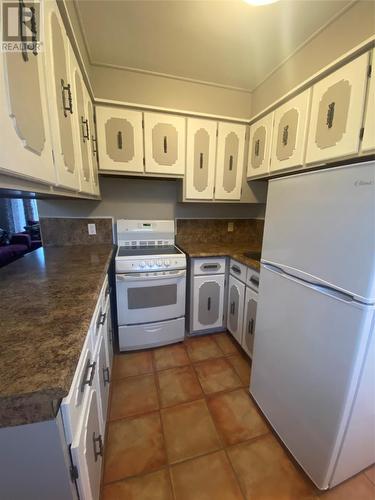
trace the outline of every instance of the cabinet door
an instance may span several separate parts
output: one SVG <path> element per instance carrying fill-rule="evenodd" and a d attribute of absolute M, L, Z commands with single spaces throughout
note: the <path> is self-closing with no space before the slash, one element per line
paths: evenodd
<path fill-rule="evenodd" d="M 242 338 L 242 347 L 251 358 L 253 354 L 253 347 L 254 341 L 256 320 L 257 302 L 258 294 L 249 288 L 247 286 L 246 288 L 244 318 Z"/>
<path fill-rule="evenodd" d="M 20 174 L 21 176 L 47 183 L 56 184 L 56 175 L 53 160 L 47 106 L 45 83 L 44 62 L 45 53 L 42 51 L 35 54 L 27 48 L 24 52 L 0 53 L 0 121 L 1 125 L 0 138 L 0 170 L 10 174 Z M 38 30 L 43 30 L 44 26 L 40 24 L 40 19 L 36 17 L 35 21 Z M 35 11 L 34 15 L 37 16 L 39 11 Z"/>
<path fill-rule="evenodd" d="M 363 138 L 361 146 L 361 151 L 365 153 L 375 150 L 375 49 L 373 49 L 372 54 L 371 71 L 368 91 L 366 111 L 364 125 L 364 131 Z"/>
<path fill-rule="evenodd" d="M 322 162 L 336 158 L 358 154 L 364 106 L 368 61 L 368 54 L 364 54 L 314 85 L 312 91 L 312 104 L 306 158 L 306 163 Z"/>
<path fill-rule="evenodd" d="M 251 125 L 250 130 L 247 177 L 252 178 L 263 177 L 269 175 L 270 156 L 272 136 L 274 114 L 272 113 L 257 122 Z"/>
<path fill-rule="evenodd" d="M 53 0 L 44 3 L 46 30 L 46 46 L 47 68 L 48 96 L 49 110 L 51 122 L 54 155 L 59 185 L 79 191 L 79 173 L 76 167 L 77 160 L 75 152 L 74 139 L 74 122 L 77 112 L 77 104 L 73 96 L 73 83 L 70 72 L 69 61 L 69 42 L 56 4 Z"/>
<path fill-rule="evenodd" d="M 270 168 L 271 172 L 288 169 L 298 166 L 302 166 L 303 160 L 306 137 L 306 132 L 308 120 L 308 112 L 311 90 L 310 88 L 283 105 L 274 112 L 274 118 L 272 147 L 271 151 Z"/>
<path fill-rule="evenodd" d="M 193 312 L 193 330 L 197 331 L 219 327 L 223 325 L 224 290 L 225 282 L 225 275 L 207 275 L 194 277 Z"/>
<path fill-rule="evenodd" d="M 97 392 L 93 389 L 90 393 L 86 412 L 81 423 L 81 427 L 71 445 L 71 450 L 73 462 L 77 466 L 79 475 L 78 484 L 80 498 L 87 500 L 98 500 L 100 492 L 101 467 L 102 465 L 104 439 L 100 431 L 97 397 Z"/>
<path fill-rule="evenodd" d="M 88 112 L 86 105 L 86 91 L 85 86 L 80 69 L 73 52 L 70 47 L 70 69 L 72 84 L 72 93 L 76 106 L 75 112 L 73 115 L 73 140 L 75 148 L 75 153 L 76 161 L 75 165 L 79 172 L 79 179 L 80 191 L 91 194 L 93 189 L 92 184 L 93 180 L 92 177 L 90 151 L 90 138 Z"/>
<path fill-rule="evenodd" d="M 93 104 L 90 97 L 87 92 L 86 96 L 89 122 L 89 126 L 91 147 L 91 164 L 93 180 L 93 194 L 98 195 L 100 194 L 99 182 L 98 173 L 98 164 L 97 133 L 96 129 L 95 116 Z"/>
<path fill-rule="evenodd" d="M 189 118 L 187 120 L 187 160 L 185 176 L 185 183 L 186 189 L 185 193 L 186 199 L 205 199 L 212 200 L 213 198 L 215 175 L 216 149 L 216 140 L 217 122 L 209 120 L 204 120 Z"/>
<path fill-rule="evenodd" d="M 111 107 L 97 106 L 96 110 L 98 134 L 98 143 L 100 162 L 100 170 L 106 171 L 137 172 L 143 172 L 144 168 L 143 163 L 144 156 L 143 147 L 142 112 L 131 110 Z"/>
<path fill-rule="evenodd" d="M 227 320 L 227 328 L 237 340 L 240 345 L 242 340 L 243 320 L 244 301 L 245 293 L 245 285 L 231 275 L 229 278 L 228 305 Z"/>
<path fill-rule="evenodd" d="M 104 337 L 102 336 L 99 341 L 97 353 L 96 358 L 96 365 L 98 370 L 97 383 L 98 401 L 99 421 L 101 433 L 103 435 L 105 434 L 105 430 L 107 415 L 109 393 L 110 379 L 110 369 L 107 362 L 105 343 Z M 103 327 L 103 335 L 107 332 L 105 330 Z"/>
<path fill-rule="evenodd" d="M 144 128 L 145 150 L 145 171 L 148 173 L 155 173 L 175 175 L 183 175 L 185 171 L 185 135 L 186 121 L 185 117 L 164 114 L 152 113 L 144 113 Z"/>
<path fill-rule="evenodd" d="M 215 199 L 222 200 L 239 200 L 241 196 L 242 177 L 244 165 L 244 150 L 246 126 L 236 124 L 220 122 L 218 125 L 217 154 L 216 167 L 215 192 Z"/>
<path fill-rule="evenodd" d="M 111 312 L 110 304 L 108 299 L 107 313 L 105 322 L 103 326 L 103 334 L 105 343 L 106 351 L 106 355 L 107 365 L 111 371 L 113 360 L 113 330 Z"/>

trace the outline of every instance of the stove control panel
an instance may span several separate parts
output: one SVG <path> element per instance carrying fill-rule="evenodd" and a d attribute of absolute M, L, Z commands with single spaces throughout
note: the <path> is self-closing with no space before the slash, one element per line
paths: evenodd
<path fill-rule="evenodd" d="M 123 259 L 116 259 L 116 272 L 124 272 L 161 271 L 169 269 L 186 269 L 186 255 L 179 255 L 177 256 L 168 256 L 168 258 L 161 257 L 151 258 L 132 258 L 131 260 Z"/>

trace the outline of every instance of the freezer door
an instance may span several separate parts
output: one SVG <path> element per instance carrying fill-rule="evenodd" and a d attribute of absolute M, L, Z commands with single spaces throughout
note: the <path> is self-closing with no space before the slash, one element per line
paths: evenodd
<path fill-rule="evenodd" d="M 295 279 L 270 270 L 262 266 L 252 369 L 250 392 L 273 427 L 298 462 L 319 488 L 323 489 L 328 487 L 349 416 L 365 353 L 374 311 L 372 306 L 364 306 L 338 298 Z M 353 469 L 352 474 L 359 472 Z"/>
<path fill-rule="evenodd" d="M 262 261 L 276 264 L 294 275 L 306 277 L 311 281 L 319 281 L 349 293 L 359 300 L 368 303 L 375 303 L 375 162 L 365 163 L 306 173 L 272 180 L 269 184 L 262 254 Z"/>

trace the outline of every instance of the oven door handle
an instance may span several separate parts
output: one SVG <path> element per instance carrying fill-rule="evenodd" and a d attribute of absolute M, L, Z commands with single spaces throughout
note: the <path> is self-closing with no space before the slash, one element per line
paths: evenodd
<path fill-rule="evenodd" d="M 116 276 L 116 280 L 120 281 L 133 282 L 145 281 L 162 280 L 167 279 L 182 278 L 186 276 L 186 270 L 179 270 L 175 271 L 167 271 L 165 275 L 161 272 L 154 275 L 150 275 L 146 276 L 147 273 L 140 273 L 118 274 Z"/>

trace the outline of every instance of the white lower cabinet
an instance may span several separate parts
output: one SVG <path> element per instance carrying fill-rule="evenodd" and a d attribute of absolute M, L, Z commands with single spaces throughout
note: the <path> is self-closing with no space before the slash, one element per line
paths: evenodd
<path fill-rule="evenodd" d="M 257 292 L 246 286 L 245 301 L 243 323 L 242 342 L 241 344 L 243 348 L 250 357 L 252 357 L 253 353 L 254 338 L 255 334 L 256 317 L 258 296 Z"/>
<path fill-rule="evenodd" d="M 193 280 L 194 284 L 194 291 L 193 295 L 194 299 L 193 306 L 193 330 L 196 331 L 206 330 L 223 326 L 224 297 L 225 285 L 225 274 L 219 275 L 209 275 L 195 276 Z"/>
<path fill-rule="evenodd" d="M 228 300 L 227 321 L 227 327 L 230 332 L 235 338 L 240 345 L 242 341 L 242 331 L 243 315 L 244 305 L 245 289 L 245 285 L 236 278 L 230 275 L 229 280 Z"/>
<path fill-rule="evenodd" d="M 100 415 L 100 425 L 101 431 L 104 435 L 105 430 L 107 414 L 109 396 L 110 376 L 110 369 L 107 362 L 106 348 L 105 344 L 104 335 L 99 339 L 99 344 L 97 350 L 96 360 L 98 373 L 97 380 L 98 393 L 100 394 L 98 404 Z M 107 332 L 103 332 L 104 334 Z"/>

